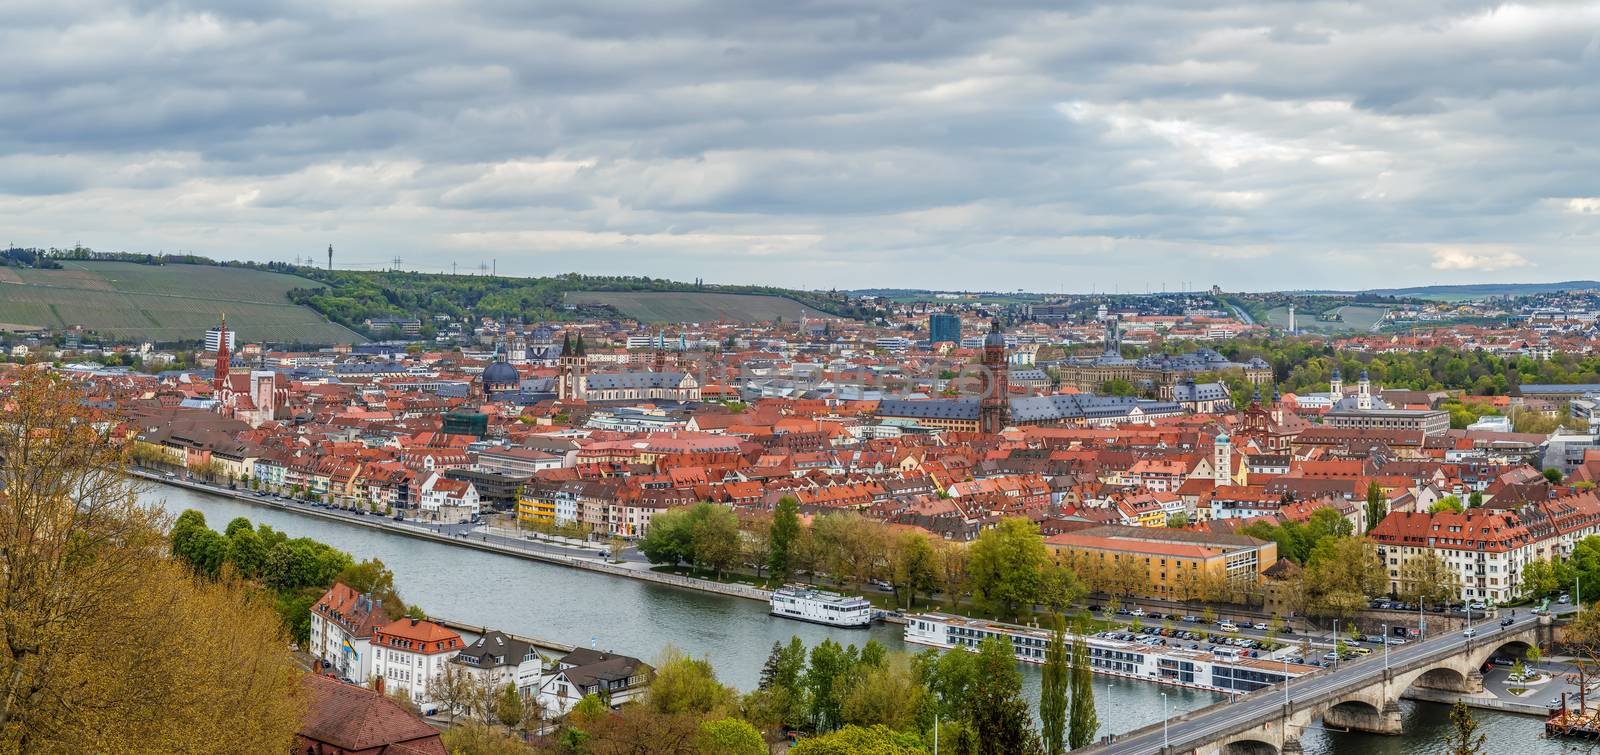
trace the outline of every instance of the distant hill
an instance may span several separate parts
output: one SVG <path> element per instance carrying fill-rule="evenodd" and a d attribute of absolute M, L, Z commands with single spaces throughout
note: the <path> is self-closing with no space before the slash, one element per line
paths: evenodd
<path fill-rule="evenodd" d="M 627 317 L 644 322 L 706 322 L 718 320 L 729 320 L 749 323 L 770 321 L 780 318 L 790 321 L 838 317 L 783 296 L 697 292 L 627 292 L 579 291 L 567 293 L 564 298 L 568 304 L 611 307 Z"/>
<path fill-rule="evenodd" d="M 180 264 L 151 265 L 126 262 L 61 260 L 61 269 L 0 267 L 0 322 L 62 330 L 75 325 L 109 338 L 166 342 L 201 340 L 224 312 L 240 340 L 282 343 L 327 344 L 365 341 L 355 332 L 331 322 L 312 309 L 290 302 L 288 291 L 316 285 L 298 276 L 239 267 Z"/>
<path fill-rule="evenodd" d="M 1521 296 L 1572 290 L 1600 289 L 1600 282 L 1589 280 L 1545 283 L 1507 283 L 1425 286 L 1385 289 L 1373 289 L 1362 292 L 1370 295 L 1443 299 L 1466 299 L 1499 296 Z"/>

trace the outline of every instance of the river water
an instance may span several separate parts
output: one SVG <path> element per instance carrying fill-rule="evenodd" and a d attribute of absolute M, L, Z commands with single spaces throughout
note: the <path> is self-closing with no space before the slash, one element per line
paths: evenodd
<path fill-rule="evenodd" d="M 665 586 L 416 539 L 175 487 L 157 486 L 145 496 L 175 515 L 190 507 L 204 514 L 209 527 L 221 531 L 235 516 L 266 524 L 295 537 L 304 536 L 350 552 L 358 560 L 377 557 L 394 572 L 400 596 L 430 614 L 564 644 L 599 647 L 653 661 L 668 644 L 709 660 L 723 681 L 746 691 L 753 688 L 771 645 L 798 636 L 810 646 L 828 637 L 845 644 L 875 639 L 891 650 L 921 650 L 903 642 L 899 625 L 880 625 L 864 630 L 837 629 L 769 616 L 764 603 Z M 1219 694 L 1096 676 L 1096 703 L 1102 734 L 1126 732 L 1223 699 Z M 1444 753 L 1439 737 L 1448 723 L 1446 706 L 1404 701 L 1408 733 L 1398 738 L 1316 730 L 1301 739 L 1307 755 Z M 1475 711 L 1491 753 L 1585 752 L 1589 751 L 1540 739 L 1543 723 L 1534 718 L 1488 711 Z M 1022 665 L 1026 691 L 1036 708 L 1041 674 L 1036 666 Z"/>

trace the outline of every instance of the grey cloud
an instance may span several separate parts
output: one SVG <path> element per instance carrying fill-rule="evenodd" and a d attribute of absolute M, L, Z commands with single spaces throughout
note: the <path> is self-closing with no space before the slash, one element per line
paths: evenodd
<path fill-rule="evenodd" d="M 190 248 L 223 257 L 289 258 L 334 241 L 357 261 L 496 258 L 501 270 L 544 274 L 570 269 L 818 286 L 1083 287 L 1142 289 L 1152 274 L 1235 287 L 1391 284 L 1397 276 L 1450 281 L 1564 277 L 1592 251 L 1600 218 L 1568 200 L 1600 197 L 1600 157 L 1588 136 L 1600 109 L 1600 4 L 1440 2 L 1081 2 L 755 3 L 726 0 L 235 1 L 17 0 L 0 6 L 0 221 L 40 243 L 139 249 Z"/>

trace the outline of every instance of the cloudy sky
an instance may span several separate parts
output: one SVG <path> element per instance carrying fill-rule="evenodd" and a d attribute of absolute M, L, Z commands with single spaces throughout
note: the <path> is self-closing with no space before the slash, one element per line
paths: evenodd
<path fill-rule="evenodd" d="M 474 269 L 492 260 L 502 274 L 615 273 L 818 287 L 900 286 L 1083 291 L 1221 285 L 1230 290 L 1600 278 L 1600 2 L 1496 4 L 1442 0 L 1080 2 L 641 0 L 240 0 L 214 3 L 95 0 L 4 0 L 0 19 L 0 242 L 289 260 L 336 245 L 339 262 L 372 268 L 399 256 L 407 269 Z"/>

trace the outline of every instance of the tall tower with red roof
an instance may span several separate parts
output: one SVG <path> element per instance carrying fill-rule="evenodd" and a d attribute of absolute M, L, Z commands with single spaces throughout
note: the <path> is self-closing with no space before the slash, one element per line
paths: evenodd
<path fill-rule="evenodd" d="M 220 392 L 227 383 L 229 371 L 229 365 L 231 358 L 229 346 L 229 334 L 226 328 L 225 312 L 221 315 L 220 335 L 218 343 L 217 356 L 213 382 L 214 391 Z"/>

